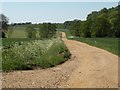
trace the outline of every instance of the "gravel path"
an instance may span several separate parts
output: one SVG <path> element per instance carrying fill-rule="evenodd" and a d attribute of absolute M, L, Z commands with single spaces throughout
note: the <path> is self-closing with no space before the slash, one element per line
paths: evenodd
<path fill-rule="evenodd" d="M 5 87 L 10 88 L 39 88 L 43 87 L 50 88 L 61 88 L 59 87 L 66 88 L 117 88 L 118 86 L 118 56 L 114 55 L 109 52 L 105 51 L 105 50 L 94 47 L 77 41 L 71 40 L 66 39 L 66 37 L 65 33 L 62 33 L 62 38 L 64 42 L 72 54 L 71 59 L 62 64 L 52 68 L 44 69 L 38 69 L 26 71 L 17 71 L 6 73 L 2 73 L 3 77 L 2 85 L 4 89 Z"/>

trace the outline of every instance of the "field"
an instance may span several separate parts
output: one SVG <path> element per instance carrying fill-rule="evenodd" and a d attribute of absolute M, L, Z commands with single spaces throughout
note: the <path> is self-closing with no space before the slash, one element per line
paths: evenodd
<path fill-rule="evenodd" d="M 85 43 L 89 44 L 90 45 L 98 47 L 106 50 L 114 54 L 118 55 L 120 52 L 119 48 L 119 44 L 118 39 L 120 42 L 120 39 L 118 38 L 90 38 L 76 37 L 71 35 L 69 31 L 70 30 L 64 29 L 58 29 L 59 32 L 61 32 L 61 31 L 66 33 L 68 39 L 75 40 Z"/>
<path fill-rule="evenodd" d="M 7 37 L 10 38 L 27 38 L 27 34 L 26 34 L 25 30 L 27 26 L 28 25 L 19 25 L 15 26 L 9 28 L 11 29 L 7 32 Z"/>

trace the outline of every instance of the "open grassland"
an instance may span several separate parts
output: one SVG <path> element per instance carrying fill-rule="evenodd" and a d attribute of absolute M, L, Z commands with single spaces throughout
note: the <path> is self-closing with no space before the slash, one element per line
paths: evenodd
<path fill-rule="evenodd" d="M 90 45 L 98 47 L 106 50 L 114 54 L 118 55 L 119 54 L 120 56 L 120 49 L 119 51 L 120 45 L 120 39 L 118 38 L 91 38 L 77 37 L 71 35 L 69 31 L 70 30 L 64 29 L 58 29 L 59 32 L 65 32 L 67 36 L 68 39 L 75 40 L 85 43 L 89 44 Z"/>
<path fill-rule="evenodd" d="M 16 26 L 11 26 L 9 31 L 7 33 L 7 37 L 10 38 L 27 38 L 27 34 L 25 30 L 27 26 L 28 25 L 18 25 Z"/>
<path fill-rule="evenodd" d="M 68 59 L 70 55 L 70 53 L 66 47 L 63 43 L 63 42 L 60 38 L 56 38 L 54 39 L 38 40 L 33 40 L 25 39 L 21 40 L 17 39 L 12 40 L 11 38 L 11 42 L 9 41 L 10 39 L 6 40 L 8 39 L 3 39 L 4 45 L 2 47 L 2 67 L 3 71 L 18 70 L 34 69 L 34 68 L 38 67 L 45 68 L 52 67 L 61 63 L 62 63 Z M 9 43 L 9 45 L 6 44 Z M 8 43 L 5 43 L 6 42 Z"/>
<path fill-rule="evenodd" d="M 7 35 L 6 34 L 7 38 L 28 38 L 27 34 L 26 29 L 28 26 L 29 25 L 17 25 L 15 26 L 10 26 L 8 32 L 6 33 Z M 39 38 L 39 33 L 37 29 L 36 37 Z"/>
<path fill-rule="evenodd" d="M 15 30 L 11 33 L 12 34 L 7 37 L 11 38 L 27 38 L 27 32 L 26 34 L 25 30 Z M 8 33 L 9 33 L 9 32 L 8 31 Z"/>

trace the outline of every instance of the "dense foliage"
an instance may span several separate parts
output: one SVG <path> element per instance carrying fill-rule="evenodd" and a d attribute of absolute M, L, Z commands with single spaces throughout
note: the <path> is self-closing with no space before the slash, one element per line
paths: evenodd
<path fill-rule="evenodd" d="M 54 36 L 56 32 L 56 25 L 54 24 L 48 23 L 44 23 L 40 25 L 39 26 L 39 32 L 40 38 L 50 38 Z"/>
<path fill-rule="evenodd" d="M 30 38 L 43 38 L 41 39 L 46 38 L 50 38 L 55 36 L 56 30 L 56 25 L 51 23 L 41 23 L 43 24 L 32 25 L 34 24 L 29 25 L 26 27 L 27 37 Z"/>
<path fill-rule="evenodd" d="M 76 20 L 72 21 L 68 21 L 64 22 L 64 28 L 69 29 L 71 33 L 73 36 L 88 37 L 120 37 L 120 4 L 119 6 L 113 7 L 109 9 L 105 8 L 104 8 L 101 10 L 97 12 L 98 11 L 94 11 L 88 15 L 86 21 Z"/>

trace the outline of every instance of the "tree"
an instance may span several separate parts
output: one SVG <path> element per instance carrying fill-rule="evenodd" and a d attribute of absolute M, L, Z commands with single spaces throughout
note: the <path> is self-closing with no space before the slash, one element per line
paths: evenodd
<path fill-rule="evenodd" d="M 91 25 L 91 20 L 87 20 L 89 21 L 82 21 L 80 27 L 80 36 L 83 37 L 91 37 L 91 33 L 90 30 L 91 26 L 90 23 Z"/>
<path fill-rule="evenodd" d="M 87 19 L 88 20 L 94 20 L 96 17 L 97 19 L 97 17 L 99 13 L 96 11 L 91 12 L 93 13 L 88 14 Z"/>
<path fill-rule="evenodd" d="M 80 36 L 80 32 L 79 28 L 81 21 L 79 20 L 74 20 L 71 25 L 70 27 L 70 31 L 73 36 Z"/>
<path fill-rule="evenodd" d="M 91 30 L 91 36 L 94 37 L 103 37 L 107 36 L 108 29 L 109 31 L 110 29 L 110 25 L 108 21 L 106 19 L 102 18 L 96 18 L 94 22 L 92 23 Z"/>
<path fill-rule="evenodd" d="M 106 8 L 101 9 L 99 12 L 102 13 L 108 13 L 108 9 Z"/>
<path fill-rule="evenodd" d="M 87 19 L 88 20 L 82 21 L 78 20 L 68 21 L 64 22 L 64 27 L 69 30 L 70 30 L 71 34 L 75 36 L 88 37 L 120 37 L 120 5 L 118 5 L 118 6 L 107 9 L 108 8 L 104 8 L 99 11 L 93 11 L 92 13 L 88 14 Z"/>
<path fill-rule="evenodd" d="M 120 37 L 120 17 L 118 15 L 118 17 L 111 19 L 111 31 L 113 31 L 109 34 L 112 34 L 113 37 Z"/>
<path fill-rule="evenodd" d="M 39 26 L 39 34 L 41 38 L 50 38 L 54 36 L 56 32 L 56 25 L 55 24 L 47 23 L 43 23 L 43 24 Z"/>
<path fill-rule="evenodd" d="M 6 38 L 5 33 L 8 29 L 8 25 L 7 24 L 9 20 L 8 19 L 5 15 L 1 14 L 0 15 L 0 37 L 2 38 Z"/>

